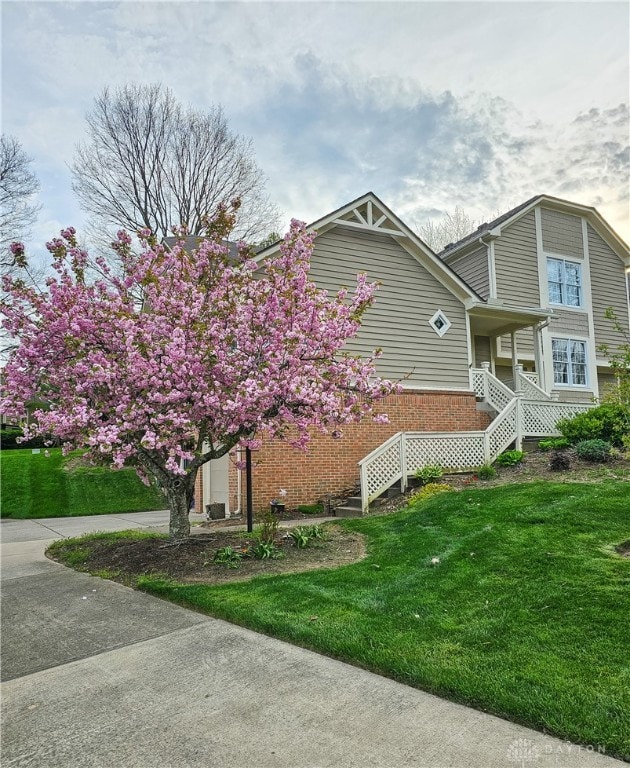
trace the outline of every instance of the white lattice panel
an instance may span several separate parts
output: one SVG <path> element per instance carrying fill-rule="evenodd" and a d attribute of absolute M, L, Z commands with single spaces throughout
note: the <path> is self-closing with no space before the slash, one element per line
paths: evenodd
<path fill-rule="evenodd" d="M 487 430 L 489 444 L 490 460 L 491 462 L 516 439 L 517 433 L 517 424 L 518 414 L 515 401 L 512 406 L 500 414 L 492 423 Z"/>
<path fill-rule="evenodd" d="M 518 387 L 523 393 L 524 398 L 530 400 L 534 400 L 551 401 L 551 397 L 538 386 L 537 383 L 530 378 L 533 374 L 529 374 L 519 373 L 517 377 Z"/>
<path fill-rule="evenodd" d="M 491 406 L 498 411 L 502 411 L 514 397 L 514 393 L 512 392 L 499 381 L 489 376 L 487 384 L 488 400 Z"/>
<path fill-rule="evenodd" d="M 372 499 L 388 488 L 402 476 L 401 455 L 401 445 L 399 439 L 397 441 L 385 447 L 383 451 L 376 454 L 367 462 L 362 469 L 367 473 L 367 484 L 368 498 Z"/>
<path fill-rule="evenodd" d="M 445 469 L 462 469 L 480 466 L 485 463 L 484 454 L 484 442 L 483 433 L 468 434 L 464 432 L 459 435 L 440 436 L 430 435 L 424 436 L 412 434 L 407 434 L 405 450 L 407 462 L 406 471 L 408 475 L 428 464 L 438 464 Z"/>
<path fill-rule="evenodd" d="M 538 385 L 538 374 L 534 372 L 523 372 L 522 375 L 533 383 Z"/>
<path fill-rule="evenodd" d="M 473 387 L 476 397 L 481 398 L 485 398 L 485 371 L 478 369 L 473 369 L 472 374 L 472 379 Z"/>
<path fill-rule="evenodd" d="M 537 401 L 524 401 L 521 406 L 522 420 L 521 428 L 524 435 L 531 436 L 551 436 L 560 434 L 555 426 L 559 420 L 572 417 L 579 413 L 588 410 L 591 406 L 584 404 L 579 404 Z"/>

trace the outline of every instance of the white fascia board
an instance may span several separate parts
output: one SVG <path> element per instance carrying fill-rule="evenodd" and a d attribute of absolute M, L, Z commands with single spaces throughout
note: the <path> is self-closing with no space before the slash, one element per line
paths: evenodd
<path fill-rule="evenodd" d="M 469 300 L 479 300 L 478 295 L 458 276 L 427 246 L 373 193 L 369 192 L 363 196 L 330 213 L 311 224 L 306 228 L 321 234 L 336 226 L 353 226 L 369 232 L 389 234 L 395 237 L 396 241 L 422 265 L 425 269 L 457 298 L 464 303 Z M 362 227 L 352 222 L 340 222 L 339 219 L 365 203 L 370 203 L 380 209 L 399 228 L 401 232 L 384 230 L 379 228 Z M 259 263 L 272 256 L 279 250 L 280 244 L 276 243 L 258 254 L 253 260 Z"/>
<path fill-rule="evenodd" d="M 594 207 L 584 205 L 545 195 L 540 195 L 524 208 L 516 212 L 493 229 L 480 234 L 480 238 L 490 235 L 497 237 L 501 235 L 501 231 L 524 216 L 539 205 L 559 212 L 585 217 L 588 221 L 614 252 L 618 255 L 626 267 L 630 267 L 630 253 L 628 245 L 614 230 Z M 458 250 L 453 251 L 445 257 L 444 261 L 448 262 L 456 256 L 460 256 L 478 245 L 479 238 Z"/>

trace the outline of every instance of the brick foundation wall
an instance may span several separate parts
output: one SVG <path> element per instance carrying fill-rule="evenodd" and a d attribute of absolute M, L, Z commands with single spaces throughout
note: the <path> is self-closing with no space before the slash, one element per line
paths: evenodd
<path fill-rule="evenodd" d="M 389 396 L 377 410 L 388 413 L 390 424 L 376 424 L 369 420 L 343 427 L 344 438 L 336 440 L 315 432 L 307 452 L 301 452 L 279 441 L 270 441 L 253 454 L 253 499 L 255 511 L 268 507 L 271 500 L 278 497 L 279 488 L 287 489 L 286 504 L 291 507 L 301 503 L 313 503 L 329 494 L 334 495 L 357 484 L 359 476 L 358 461 L 399 431 L 464 431 L 485 429 L 489 422 L 487 413 L 477 411 L 474 393 L 443 391 L 406 392 Z M 245 480 L 242 472 L 242 507 L 245 507 Z M 230 486 L 235 488 L 235 478 L 230 477 Z M 230 474 L 236 476 L 236 470 L 232 466 Z"/>

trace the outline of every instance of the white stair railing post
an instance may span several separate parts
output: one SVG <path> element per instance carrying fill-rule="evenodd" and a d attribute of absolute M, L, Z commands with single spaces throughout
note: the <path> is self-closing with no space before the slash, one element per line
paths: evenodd
<path fill-rule="evenodd" d="M 483 393 L 483 398 L 486 402 L 488 399 L 488 375 L 490 371 L 490 362 L 482 362 L 480 367 L 484 370 L 483 385 L 484 390 Z"/>
<path fill-rule="evenodd" d="M 405 493 L 407 486 L 407 468 L 406 445 L 406 436 L 404 432 L 401 432 L 400 439 L 400 449 L 401 479 L 401 493 Z"/>
<path fill-rule="evenodd" d="M 360 478 L 361 494 L 362 514 L 366 514 L 369 508 L 369 503 L 368 496 L 369 498 L 368 481 L 368 467 L 365 465 L 360 465 Z"/>
<path fill-rule="evenodd" d="M 483 435 L 484 464 L 491 464 L 490 439 L 490 435 L 487 427 L 483 434 Z"/>
<path fill-rule="evenodd" d="M 516 435 L 515 446 L 518 451 L 522 450 L 523 439 L 524 431 L 523 414 L 522 401 L 524 394 L 523 390 L 520 387 L 520 380 L 518 380 L 517 388 L 515 392 L 516 404 L 516 417 L 515 421 L 516 425 Z M 522 373 L 522 366 L 516 366 L 521 369 L 518 374 Z"/>

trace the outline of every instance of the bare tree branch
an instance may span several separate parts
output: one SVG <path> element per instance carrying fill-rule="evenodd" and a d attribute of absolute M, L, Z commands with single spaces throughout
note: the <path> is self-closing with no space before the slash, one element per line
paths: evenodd
<path fill-rule="evenodd" d="M 30 168 L 31 160 L 23 150 L 18 140 L 10 136 L 2 135 L 0 142 L 0 237 L 1 265 L 4 272 L 14 268 L 14 258 L 9 249 L 11 242 L 21 240 L 28 236 L 30 229 L 36 220 L 40 207 L 33 199 L 39 189 L 39 182 Z"/>
<path fill-rule="evenodd" d="M 453 212 L 447 212 L 443 218 L 438 220 L 430 219 L 416 229 L 419 236 L 431 249 L 437 253 L 444 249 L 448 245 L 458 241 L 470 234 L 477 228 L 478 223 L 474 220 L 460 207 L 456 206 Z"/>
<path fill-rule="evenodd" d="M 147 227 L 161 238 L 168 236 L 173 225 L 186 224 L 191 235 L 202 233 L 204 218 L 214 216 L 218 205 L 238 197 L 242 203 L 234 235 L 251 242 L 278 226 L 278 211 L 265 192 L 265 178 L 255 162 L 250 140 L 231 132 L 220 106 L 206 111 L 182 108 L 169 89 L 159 85 L 127 85 L 112 93 L 107 88 L 96 98 L 93 109 L 87 116 L 89 141 L 77 148 L 72 170 L 74 190 L 82 207 L 92 218 L 92 231 L 106 238 L 114 228 L 124 227 L 132 230 Z"/>

